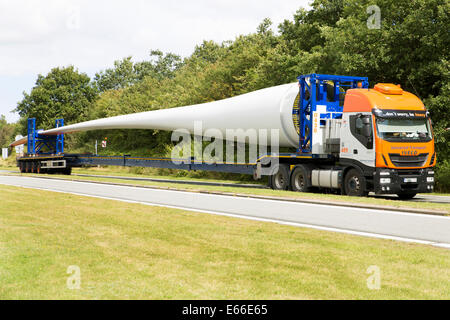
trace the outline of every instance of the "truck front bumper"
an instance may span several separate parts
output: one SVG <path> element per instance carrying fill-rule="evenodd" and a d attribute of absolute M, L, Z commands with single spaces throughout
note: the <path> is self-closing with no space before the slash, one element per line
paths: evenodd
<path fill-rule="evenodd" d="M 374 190 L 376 194 L 388 194 L 411 193 L 426 193 L 433 192 L 434 188 L 434 172 L 433 168 L 419 169 L 391 169 L 377 168 L 375 172 L 374 181 Z"/>

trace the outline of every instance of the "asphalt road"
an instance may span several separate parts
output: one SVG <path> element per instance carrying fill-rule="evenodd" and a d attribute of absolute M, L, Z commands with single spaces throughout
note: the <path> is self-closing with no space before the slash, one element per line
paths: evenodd
<path fill-rule="evenodd" d="M 71 176 L 91 177 L 104 178 L 137 181 L 165 182 L 168 183 L 188 184 L 199 185 L 222 186 L 250 188 L 268 189 L 268 187 L 264 185 L 260 184 L 253 184 L 231 183 L 216 182 L 210 181 L 201 181 L 166 179 L 155 178 L 135 177 L 104 175 L 75 174 Z M 439 203 L 450 203 L 450 196 L 441 196 L 422 194 L 416 195 L 413 199 L 403 200 L 399 198 L 395 195 L 376 195 L 372 193 L 368 196 L 373 197 L 387 199 L 391 200 L 406 201 L 428 202 Z"/>
<path fill-rule="evenodd" d="M 356 208 L 349 208 L 329 205 L 311 204 L 295 202 L 237 197 L 190 192 L 101 184 L 90 182 L 69 181 L 15 176 L 0 176 L 0 184 L 39 189 L 112 199 L 116 200 L 171 207 L 216 214 L 235 216 L 250 219 L 269 221 L 286 224 L 368 236 L 423 243 L 450 248 L 450 217 L 412 213 Z"/>
<path fill-rule="evenodd" d="M 185 184 L 197 185 L 212 186 L 224 186 L 246 188 L 252 188 L 267 189 L 268 187 L 264 185 L 260 184 L 252 184 L 232 183 L 208 181 L 195 181 L 191 180 L 169 179 L 159 178 L 139 177 L 125 176 L 105 175 L 93 174 L 95 175 L 85 174 L 79 174 L 73 173 L 72 176 L 88 177 L 105 178 L 125 180 L 132 181 L 144 181 L 168 183 Z M 442 196 L 427 194 L 420 194 L 416 195 L 413 199 L 404 200 L 399 198 L 395 195 L 376 195 L 370 192 L 369 197 L 381 198 L 386 199 L 398 201 L 430 202 L 435 203 L 450 203 L 450 196 Z M 18 173 L 18 170 L 0 170 L 0 173 Z"/>

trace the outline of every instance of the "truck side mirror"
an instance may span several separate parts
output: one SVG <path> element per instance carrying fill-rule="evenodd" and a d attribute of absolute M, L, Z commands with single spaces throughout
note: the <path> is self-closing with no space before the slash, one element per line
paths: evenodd
<path fill-rule="evenodd" d="M 363 136 L 367 137 L 367 138 L 371 137 L 372 133 L 371 120 L 370 116 L 364 115 L 360 115 L 358 119 L 362 125 L 361 127 Z"/>
<path fill-rule="evenodd" d="M 370 125 L 370 117 L 368 116 L 363 116 L 362 119 L 363 124 L 366 125 Z"/>

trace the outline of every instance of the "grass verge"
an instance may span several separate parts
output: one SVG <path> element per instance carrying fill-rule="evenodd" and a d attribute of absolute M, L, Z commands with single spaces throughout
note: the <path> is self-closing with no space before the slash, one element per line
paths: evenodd
<path fill-rule="evenodd" d="M 0 186 L 0 299 L 252 299 L 450 299 L 450 251 L 429 246 L 366 238 L 329 232 L 157 207 L 36 190 Z M 367 270 L 373 264 L 381 269 L 381 290 L 369 290 L 367 286 Z M 67 268 L 73 265 L 80 267 L 81 289 L 67 289 Z"/>

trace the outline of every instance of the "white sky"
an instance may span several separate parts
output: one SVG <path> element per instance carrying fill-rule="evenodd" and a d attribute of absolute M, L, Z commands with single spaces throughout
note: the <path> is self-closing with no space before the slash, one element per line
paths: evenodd
<path fill-rule="evenodd" d="M 178 54 L 184 57 L 191 54 L 195 46 L 205 40 L 213 40 L 217 42 L 233 39 L 239 35 L 254 32 L 264 18 L 269 17 L 273 22 L 274 32 L 284 19 L 291 19 L 296 10 L 302 7 L 306 8 L 311 0 L 190 0 L 186 1 L 174 0 L 112 0 L 0 0 L 0 114 L 4 114 L 10 122 L 18 120 L 18 115 L 10 112 L 22 98 L 22 91 L 29 92 L 33 86 L 38 74 L 47 74 L 52 67 L 72 65 L 92 77 L 96 72 L 112 66 L 114 61 L 130 55 L 137 61 L 148 58 L 150 50 L 155 49 Z"/>

